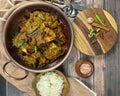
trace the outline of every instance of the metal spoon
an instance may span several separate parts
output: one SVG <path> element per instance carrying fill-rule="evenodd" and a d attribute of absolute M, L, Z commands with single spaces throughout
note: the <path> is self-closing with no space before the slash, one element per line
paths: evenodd
<path fill-rule="evenodd" d="M 67 6 L 63 8 L 62 11 L 69 17 L 74 18 L 78 13 L 78 11 L 71 6 L 72 7 Z"/>
<path fill-rule="evenodd" d="M 71 3 L 79 3 L 83 0 L 71 0 Z"/>
<path fill-rule="evenodd" d="M 55 1 L 57 2 L 48 2 L 58 7 L 68 16 L 72 18 L 74 18 L 78 13 L 78 11 L 81 11 L 85 9 L 85 7 L 78 4 L 77 3 L 77 2 L 81 2 L 81 0 L 74 0 L 70 2 L 72 3 L 65 2 L 67 1 L 62 1 L 62 3 L 60 3 L 60 0 Z M 62 9 L 61 7 L 62 5 Z"/>

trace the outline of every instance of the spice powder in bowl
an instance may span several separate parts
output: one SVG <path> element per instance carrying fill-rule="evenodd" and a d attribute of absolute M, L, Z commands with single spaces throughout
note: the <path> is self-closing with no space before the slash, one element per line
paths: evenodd
<path fill-rule="evenodd" d="M 88 64 L 83 64 L 85 63 L 81 64 L 80 68 L 80 72 L 84 74 L 89 74 L 90 73 L 92 69 L 90 65 Z"/>
<path fill-rule="evenodd" d="M 91 61 L 87 59 L 80 59 L 82 60 L 78 60 L 75 67 L 76 72 L 78 76 L 85 78 L 90 77 L 88 76 L 92 75 L 93 71 L 94 71 L 94 67 Z"/>

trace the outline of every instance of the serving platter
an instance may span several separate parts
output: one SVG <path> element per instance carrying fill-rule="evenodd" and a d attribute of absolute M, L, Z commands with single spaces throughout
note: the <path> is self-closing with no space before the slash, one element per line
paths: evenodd
<path fill-rule="evenodd" d="M 2 44 L 2 40 L 0 40 L 0 47 L 1 45 L 0 50 L 0 73 L 6 80 L 12 84 L 17 88 L 20 90 L 29 94 L 29 96 L 36 96 L 34 91 L 32 87 L 32 83 L 36 75 L 37 74 L 31 73 L 29 73 L 29 74 L 25 79 L 21 80 L 17 80 L 13 79 L 6 75 L 3 71 L 3 67 L 6 62 L 10 60 L 9 59 L 6 54 Z M 96 94 L 85 85 L 80 81 L 75 79 L 76 78 L 71 77 L 67 77 L 69 84 L 69 89 L 70 87 L 69 91 L 68 96 L 82 96 L 80 95 L 85 96 L 96 96 Z M 25 75 L 25 71 L 21 69 L 13 63 L 10 63 L 6 68 L 7 72 L 12 75 L 16 77 L 21 77 Z M 3 17 L 5 19 L 7 19 L 11 13 L 12 12 L 17 8 L 20 6 L 30 3 L 28 2 L 23 2 L 21 3 L 20 3 L 11 8 Z M 2 29 L 5 23 L 6 22 L 0 22 L 0 36 L 2 39 Z"/>
<path fill-rule="evenodd" d="M 87 55 L 94 56 L 96 56 L 101 55 L 106 53 L 112 48 L 115 43 L 117 39 L 118 32 L 117 25 L 113 17 L 106 11 L 102 9 L 96 8 L 88 8 L 90 9 L 86 9 L 78 13 L 78 14 L 75 18 L 72 24 L 74 29 L 74 43 L 77 48 L 83 53 Z M 98 36 L 94 38 L 89 37 L 88 35 L 90 34 L 91 30 L 93 30 L 96 28 L 94 27 L 99 28 L 100 28 L 100 31 Z M 89 19 L 91 18 L 95 21 L 91 24 L 88 23 L 88 17 Z M 102 23 L 105 23 L 105 25 L 101 25 L 101 21 L 102 20 L 103 22 Z M 106 29 L 104 29 L 100 27 L 104 27 Z"/>

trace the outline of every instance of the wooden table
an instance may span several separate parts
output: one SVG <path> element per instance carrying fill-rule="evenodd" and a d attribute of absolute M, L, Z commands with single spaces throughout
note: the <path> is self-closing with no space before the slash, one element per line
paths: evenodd
<path fill-rule="evenodd" d="M 119 66 L 120 60 L 120 50 L 119 46 L 120 48 L 119 42 L 120 44 L 120 39 L 118 35 L 118 39 L 115 45 L 109 52 L 104 55 L 102 55 L 94 57 L 89 56 L 85 55 L 80 52 L 73 46 L 73 48 L 70 56 L 69 57 L 59 69 L 63 71 L 63 73 L 67 76 L 71 76 L 76 77 L 84 83 L 90 88 L 97 93 L 97 96 L 120 96 L 119 94 L 120 90 L 120 64 Z M 119 3 L 120 5 L 120 0 L 82 0 L 81 4 L 85 6 L 88 8 L 93 6 L 94 7 L 101 8 L 107 10 L 115 19 L 118 25 L 118 27 L 120 27 L 120 8 Z M 80 59 L 81 58 L 87 58 L 91 60 L 94 64 L 95 68 L 94 74 L 88 78 L 85 79 L 81 78 L 78 77 L 75 71 L 75 64 L 78 59 Z M 25 93 L 21 92 L 18 90 L 13 86 L 6 81 L 1 77 L 0 78 L 0 96 L 29 96 Z M 118 28 L 119 32 L 120 30 L 119 28 Z M 2 0 L 0 0 L 1 3 Z"/>

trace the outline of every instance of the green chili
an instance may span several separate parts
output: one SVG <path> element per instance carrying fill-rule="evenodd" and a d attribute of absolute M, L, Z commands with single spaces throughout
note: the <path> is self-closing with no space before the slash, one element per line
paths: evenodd
<path fill-rule="evenodd" d="M 33 28 L 32 33 L 31 31 L 29 35 L 28 33 L 28 37 L 32 37 L 32 35 L 33 35 L 38 32 L 39 32 L 38 29 L 40 27 L 40 23 L 39 23 Z"/>
<path fill-rule="evenodd" d="M 91 38 L 93 37 L 93 34 L 88 34 L 88 37 Z"/>
<path fill-rule="evenodd" d="M 93 36 L 93 31 L 90 31 L 88 35 L 89 38 L 92 38 Z"/>
<path fill-rule="evenodd" d="M 97 27 L 96 32 L 100 32 L 100 28 L 98 28 Z"/>
<path fill-rule="evenodd" d="M 93 7 L 92 9 L 94 13 L 96 18 L 101 25 L 105 26 L 105 24 L 102 19 L 99 15 L 99 13 L 98 15 L 94 9 Z"/>
<path fill-rule="evenodd" d="M 24 40 L 22 40 L 18 42 L 18 47 L 20 47 L 24 44 Z"/>
<path fill-rule="evenodd" d="M 94 31 L 90 31 L 90 33 L 88 35 L 89 38 L 91 38 L 95 36 L 95 35 Z"/>
<path fill-rule="evenodd" d="M 97 29 L 89 32 L 88 36 L 89 38 L 96 37 L 99 35 L 100 29 L 100 28 Z"/>
<path fill-rule="evenodd" d="M 34 52 L 37 53 L 37 46 L 34 46 Z"/>
<path fill-rule="evenodd" d="M 32 32 L 36 31 L 40 26 L 39 22 L 33 29 Z"/>
<path fill-rule="evenodd" d="M 105 26 L 105 24 L 101 18 L 98 14 L 94 15 L 96 16 L 96 18 L 101 25 Z"/>

